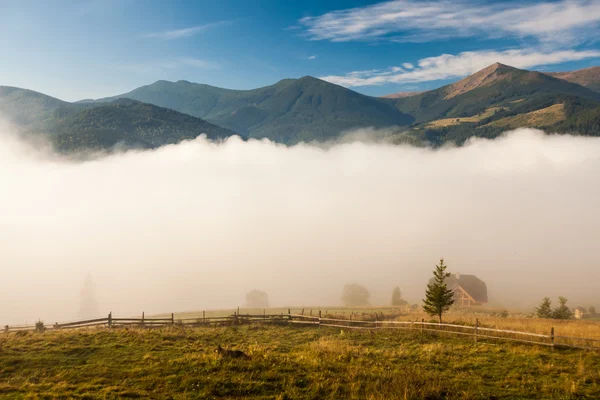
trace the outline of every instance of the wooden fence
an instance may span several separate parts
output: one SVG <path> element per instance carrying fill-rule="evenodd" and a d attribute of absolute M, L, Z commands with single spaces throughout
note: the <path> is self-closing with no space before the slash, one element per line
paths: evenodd
<path fill-rule="evenodd" d="M 207 317 L 204 311 L 201 317 L 187 318 L 176 318 L 172 313 L 170 317 L 156 318 L 146 318 L 144 314 L 139 318 L 114 318 L 110 312 L 107 317 L 80 321 L 69 322 L 45 326 L 41 324 L 24 326 L 4 326 L 4 333 L 24 331 L 73 329 L 95 327 L 113 328 L 127 326 L 147 327 L 178 326 L 206 327 L 239 325 L 252 323 L 269 324 L 287 324 L 299 326 L 330 327 L 345 329 L 374 331 L 387 330 L 401 330 L 418 333 L 429 333 L 465 336 L 471 337 L 476 342 L 480 340 L 503 340 L 552 347 L 574 348 L 596 350 L 600 350 L 600 340 L 596 339 L 558 335 L 553 328 L 546 334 L 488 328 L 479 326 L 478 319 L 474 326 L 418 321 L 401 321 L 379 320 L 377 315 L 374 320 L 346 319 L 323 317 L 320 310 L 318 316 L 299 314 L 292 314 L 289 309 L 287 313 L 273 314 L 242 314 L 238 312 L 229 316 Z"/>

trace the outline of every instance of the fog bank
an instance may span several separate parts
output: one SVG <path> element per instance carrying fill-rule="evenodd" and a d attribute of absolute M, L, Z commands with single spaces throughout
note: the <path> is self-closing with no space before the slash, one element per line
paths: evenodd
<path fill-rule="evenodd" d="M 487 283 L 490 300 L 502 305 L 530 307 L 542 297 L 565 295 L 571 305 L 600 305 L 600 271 L 596 259 L 600 226 L 600 139 L 565 136 L 546 136 L 537 130 L 520 129 L 495 140 L 476 139 L 460 148 L 429 149 L 354 142 L 322 147 L 309 145 L 285 146 L 265 141 L 231 139 L 219 144 L 200 139 L 151 151 L 131 151 L 92 157 L 85 161 L 68 160 L 14 138 L 9 127 L 0 125 L 0 323 L 17 323 L 41 318 L 49 322 L 74 318 L 80 308 L 81 291 L 88 273 L 93 276 L 98 306 L 103 314 L 109 311 L 120 315 L 243 306 L 245 293 L 254 288 L 267 291 L 272 305 L 337 305 L 345 282 L 359 282 L 370 288 L 373 304 L 388 304 L 393 286 L 399 286 L 408 301 L 419 302 L 436 261 L 443 256 L 452 272 L 477 275 Z"/>

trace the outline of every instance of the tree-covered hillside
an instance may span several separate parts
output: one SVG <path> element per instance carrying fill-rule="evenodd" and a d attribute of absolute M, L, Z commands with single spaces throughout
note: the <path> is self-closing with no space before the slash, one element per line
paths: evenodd
<path fill-rule="evenodd" d="M 54 140 L 60 150 L 66 151 L 78 148 L 108 148 L 118 144 L 129 146 L 152 148 L 175 143 L 188 139 L 193 139 L 203 134 L 213 140 L 220 139 L 236 134 L 231 131 L 214 125 L 200 119 L 168 109 L 127 99 L 121 99 L 113 102 L 82 110 L 76 114 L 55 124 L 51 131 L 56 136 Z"/>
<path fill-rule="evenodd" d="M 174 82 L 160 81 L 117 97 L 129 98 L 169 108 L 205 119 L 220 126 L 226 127 L 251 137 L 261 138 L 265 137 L 282 143 L 293 143 L 316 140 L 323 141 L 337 138 L 342 131 L 363 127 L 373 127 L 408 126 L 415 119 L 398 110 L 392 102 L 360 94 L 345 88 L 311 77 L 297 79 L 287 79 L 270 86 L 247 91 L 223 89 L 184 81 Z"/>
<path fill-rule="evenodd" d="M 86 103 L 69 103 L 35 92 L 23 89 L 0 87 L 0 112 L 24 132 L 32 134 L 45 134 L 58 149 L 65 152 L 84 149 L 106 149 L 118 145 L 133 147 L 152 148 L 167 144 L 175 143 L 204 134 L 210 139 L 219 139 L 236 134 L 228 129 L 219 127 L 198 118 L 172 110 L 132 100 L 123 99 L 100 104 Z"/>

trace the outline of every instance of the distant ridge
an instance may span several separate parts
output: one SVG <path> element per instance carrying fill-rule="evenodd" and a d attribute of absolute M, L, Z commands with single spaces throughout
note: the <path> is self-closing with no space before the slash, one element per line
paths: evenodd
<path fill-rule="evenodd" d="M 393 126 L 409 126 L 415 119 L 396 108 L 393 103 L 374 97 L 363 95 L 343 87 L 309 76 L 296 79 L 286 79 L 269 86 L 250 90 L 233 90 L 182 81 L 175 82 L 159 81 L 115 97 L 133 99 L 186 113 L 254 138 L 266 138 L 279 142 L 290 144 L 301 142 L 324 141 L 338 138 L 344 131 L 364 127 L 387 128 Z"/>
<path fill-rule="evenodd" d="M 438 146 L 448 142 L 459 144 L 474 136 L 493 138 L 510 128 L 535 127 L 548 131 L 600 136 L 600 92 L 594 91 L 600 69 L 595 67 L 577 71 L 545 74 L 495 63 L 457 82 L 426 92 L 399 93 L 382 98 L 366 96 L 340 86 L 309 76 L 296 79 L 284 79 L 272 85 L 250 90 L 232 90 L 180 80 L 176 82 L 159 81 L 113 97 L 69 103 L 33 91 L 10 87 L 0 87 L 0 112 L 24 131 L 46 133 L 61 150 L 109 148 L 117 144 L 136 147 L 153 148 L 206 134 L 211 140 L 230 136 L 237 132 L 244 137 L 269 139 L 275 142 L 289 144 L 304 142 L 337 140 L 347 132 L 359 128 L 375 128 L 377 139 L 397 143 Z"/>
<path fill-rule="evenodd" d="M 45 134 L 58 150 L 66 152 L 77 150 L 91 150 L 108 149 L 116 145 L 144 148 L 153 148 L 195 138 L 205 133 L 209 139 L 219 139 L 234 135 L 235 132 L 216 126 L 198 118 L 172 110 L 127 99 L 122 99 L 101 103 L 69 103 L 31 90 L 0 86 L 0 112 L 26 134 Z"/>
<path fill-rule="evenodd" d="M 562 72 L 551 72 L 546 74 L 551 76 L 581 85 L 595 91 L 600 92 L 600 66 L 595 66 L 593 67 L 587 68 L 574 71 Z"/>
<path fill-rule="evenodd" d="M 383 98 L 387 98 L 392 99 L 403 98 L 417 95 L 425 92 L 423 91 L 413 91 L 411 92 L 399 92 L 386 95 L 382 96 L 379 97 Z"/>

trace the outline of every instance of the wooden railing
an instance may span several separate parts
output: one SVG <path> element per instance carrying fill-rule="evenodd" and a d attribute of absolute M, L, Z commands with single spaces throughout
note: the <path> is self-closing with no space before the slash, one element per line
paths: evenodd
<path fill-rule="evenodd" d="M 269 324 L 286 324 L 298 326 L 329 327 L 345 329 L 377 331 L 384 330 L 401 330 L 418 333 L 428 333 L 470 336 L 476 342 L 483 339 L 488 340 L 503 340 L 552 347 L 561 347 L 600 350 L 600 339 L 556 335 L 553 327 L 548 334 L 489 328 L 480 326 L 478 320 L 474 325 L 464 325 L 418 321 L 406 321 L 374 320 L 346 319 L 323 317 L 320 310 L 318 316 L 299 314 L 293 314 L 288 309 L 288 313 L 272 314 L 241 314 L 236 312 L 228 316 L 206 317 L 205 312 L 201 317 L 187 318 L 176 318 L 172 313 L 170 317 L 158 318 L 146 318 L 143 313 L 141 318 L 114 318 L 111 313 L 105 318 L 101 318 L 61 323 L 56 323 L 50 326 L 38 325 L 4 326 L 4 333 L 24 331 L 76 329 L 102 326 L 108 328 L 113 328 L 126 326 L 149 327 L 155 327 L 176 325 L 181 326 L 206 327 L 239 325 L 252 323 Z"/>

